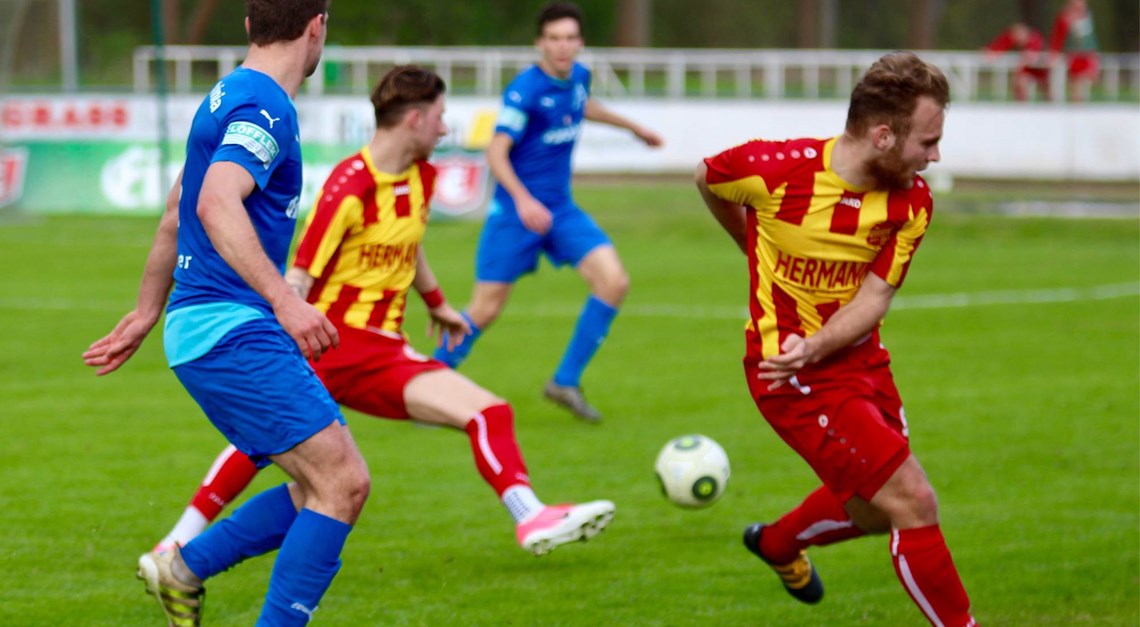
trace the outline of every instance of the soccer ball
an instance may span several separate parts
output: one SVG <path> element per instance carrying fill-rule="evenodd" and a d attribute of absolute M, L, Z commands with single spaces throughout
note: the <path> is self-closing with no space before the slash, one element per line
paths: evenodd
<path fill-rule="evenodd" d="M 723 448 L 712 439 L 702 435 L 692 434 L 674 438 L 666 444 L 657 457 L 655 464 L 655 471 L 663 492 L 668 499 L 679 506 L 694 508 L 706 507 L 717 501 L 723 493 L 730 476 L 729 460 Z"/>

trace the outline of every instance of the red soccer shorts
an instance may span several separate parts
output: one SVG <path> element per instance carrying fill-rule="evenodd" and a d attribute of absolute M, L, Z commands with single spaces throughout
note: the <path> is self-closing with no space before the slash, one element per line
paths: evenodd
<path fill-rule="evenodd" d="M 798 389 L 786 384 L 774 392 L 767 391 L 770 381 L 756 378 L 760 370 L 755 365 L 746 363 L 745 369 L 750 391 L 759 410 L 780 437 L 808 463 L 827 487 L 844 503 L 856 494 L 868 502 L 873 497 L 910 454 L 905 418 L 900 398 L 888 365 L 882 364 L 859 369 L 838 369 L 828 378 L 814 381 L 809 387 Z"/>
<path fill-rule="evenodd" d="M 1099 71 L 1099 57 L 1094 53 L 1076 53 L 1071 55 L 1068 70 L 1069 78 L 1079 78 L 1095 80 Z"/>
<path fill-rule="evenodd" d="M 311 363 L 319 377 L 337 402 L 350 408 L 373 416 L 397 419 L 410 419 L 404 399 L 404 390 L 408 382 L 421 373 L 448 368 L 445 364 L 417 353 L 404 339 L 339 325 L 340 345 L 321 356 L 320 360 Z"/>
<path fill-rule="evenodd" d="M 1043 85 L 1047 85 L 1050 71 L 1048 67 L 1022 65 L 1017 70 L 1018 74 L 1023 74 Z"/>

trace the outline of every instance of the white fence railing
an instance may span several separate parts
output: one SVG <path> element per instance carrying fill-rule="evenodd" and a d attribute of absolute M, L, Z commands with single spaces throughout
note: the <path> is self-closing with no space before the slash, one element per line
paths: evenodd
<path fill-rule="evenodd" d="M 688 98 L 846 99 L 856 80 L 884 51 L 858 50 L 779 50 L 589 48 L 582 53 L 582 61 L 593 69 L 596 96 Z M 368 93 L 379 75 L 392 65 L 413 63 L 433 68 L 448 84 L 451 94 L 497 96 L 511 77 L 537 59 L 533 47 L 346 47 L 328 46 L 317 72 L 306 83 L 307 93 Z M 939 66 L 949 76 L 954 101 L 1003 100 L 1011 97 L 1011 78 L 1019 63 L 1014 54 L 990 60 L 979 52 L 921 51 L 921 57 Z M 171 91 L 188 94 L 206 87 L 241 63 L 245 47 L 169 46 L 162 49 L 168 74 L 172 68 Z M 1094 99 L 1112 102 L 1134 102 L 1140 92 L 1140 54 L 1103 54 Z M 134 53 L 134 91 L 147 94 L 156 87 L 156 48 L 140 47 Z M 1060 99 L 1065 98 L 1065 75 L 1060 63 L 1053 71 L 1050 91 Z"/>

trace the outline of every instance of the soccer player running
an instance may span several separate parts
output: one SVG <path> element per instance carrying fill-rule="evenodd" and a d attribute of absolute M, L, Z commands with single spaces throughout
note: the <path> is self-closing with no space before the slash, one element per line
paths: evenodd
<path fill-rule="evenodd" d="M 258 466 L 276 463 L 294 480 L 256 495 L 223 522 L 184 546 L 147 554 L 139 560 L 139 574 L 173 625 L 198 625 L 204 591 L 203 581 L 249 557 L 279 549 L 258 625 L 306 625 L 339 568 L 341 550 L 371 488 L 368 470 L 337 406 L 307 363 L 338 343 L 338 330 L 321 312 L 298 296 L 283 276 L 302 188 L 302 166 L 297 117 L 292 100 L 302 81 L 316 69 L 327 35 L 328 0 L 247 0 L 248 53 L 243 64 L 216 84 L 193 117 L 184 168 L 171 192 L 146 264 L 136 306 L 107 336 L 93 343 L 83 357 L 101 376 L 114 371 L 132 356 L 157 321 L 168 294 L 164 332 L 167 359 L 177 377 L 219 431 Z"/>
<path fill-rule="evenodd" d="M 753 140 L 704 160 L 697 168 L 696 184 L 707 207 L 748 258 L 751 281 L 744 370 L 756 406 L 782 439 L 806 460 L 824 483 L 794 509 L 771 524 L 755 523 L 744 530 L 744 545 L 778 573 L 789 593 L 804 603 L 817 603 L 824 593 L 821 581 L 804 550 L 873 533 L 891 532 L 890 551 L 899 580 L 922 612 L 934 625 L 974 625 L 968 598 L 941 533 L 934 490 L 909 447 L 907 422 L 877 330 L 928 226 L 933 206 L 930 189 L 917 173 L 938 159 L 949 89 L 944 73 L 908 52 L 896 52 L 875 62 L 852 91 L 845 133 L 832 139 Z"/>
<path fill-rule="evenodd" d="M 438 329 L 441 341 L 458 340 L 468 328 L 466 321 L 445 300 L 422 247 L 436 170 L 426 160 L 447 129 L 443 120 L 445 84 L 434 72 L 413 66 L 398 66 L 386 74 L 372 93 L 376 130 L 369 144 L 337 165 L 320 191 L 299 244 L 293 267 L 285 275 L 289 283 L 329 318 L 341 340 L 340 346 L 311 364 L 336 401 L 371 416 L 420 421 L 466 431 L 478 471 L 495 492 L 515 522 L 517 540 L 524 549 L 540 556 L 562 544 L 594 537 L 611 521 L 615 507 L 609 500 L 574 505 L 545 506 L 534 494 L 515 436 L 512 406 L 440 362 L 415 353 L 402 331 L 408 288 L 415 287 L 428 307 L 432 334 Z M 186 542 L 198 534 L 253 478 L 258 470 L 241 451 L 228 447 L 219 456 L 177 525 L 155 550 Z"/>
<path fill-rule="evenodd" d="M 440 346 L 434 357 L 455 368 L 467 357 L 477 339 L 500 315 L 518 278 L 536 270 L 542 253 L 556 266 L 572 264 L 591 290 L 556 373 L 544 388 L 544 394 L 585 421 L 598 422 L 602 415 L 586 401 L 581 388 L 581 375 L 605 338 L 629 287 L 629 278 L 611 241 L 593 219 L 576 205 L 570 192 L 571 158 L 583 118 L 627 129 L 652 148 L 663 144 L 659 135 L 606 109 L 590 96 L 591 72 L 575 60 L 583 46 L 581 9 L 570 2 L 556 2 L 546 5 L 538 15 L 536 46 L 542 55 L 540 61 L 518 75 L 505 90 L 502 109 L 486 157 L 497 184 L 480 239 L 476 259 L 476 281 L 469 304 L 463 313 L 471 328 L 458 346 Z"/>

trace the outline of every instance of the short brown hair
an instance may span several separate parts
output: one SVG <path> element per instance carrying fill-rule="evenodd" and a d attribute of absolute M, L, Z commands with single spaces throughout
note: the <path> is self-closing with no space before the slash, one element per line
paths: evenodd
<path fill-rule="evenodd" d="M 860 134 L 876 124 L 887 124 L 895 134 L 905 137 L 909 134 L 911 117 L 917 107 L 918 99 L 923 96 L 930 97 L 944 109 L 949 103 L 950 97 L 948 81 L 942 71 L 910 52 L 899 51 L 885 55 L 872 65 L 854 88 L 851 96 L 846 126 L 848 133 Z"/>
<path fill-rule="evenodd" d="M 306 27 L 313 17 L 327 13 L 331 0 L 246 0 L 249 23 L 249 40 L 251 44 L 263 46 L 282 41 L 286 42 L 295 40 L 302 36 Z"/>
<path fill-rule="evenodd" d="M 566 18 L 574 19 L 578 25 L 580 35 L 582 30 L 583 15 L 579 6 L 571 2 L 563 2 L 551 2 L 545 5 L 540 11 L 536 20 L 537 36 L 542 36 L 546 24 L 555 21 Z"/>
<path fill-rule="evenodd" d="M 397 124 L 407 110 L 414 106 L 433 103 L 446 89 L 445 83 L 434 71 L 413 65 L 395 66 L 381 79 L 372 94 L 371 101 L 374 107 L 376 124 L 377 128 L 388 128 Z"/>

